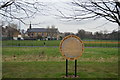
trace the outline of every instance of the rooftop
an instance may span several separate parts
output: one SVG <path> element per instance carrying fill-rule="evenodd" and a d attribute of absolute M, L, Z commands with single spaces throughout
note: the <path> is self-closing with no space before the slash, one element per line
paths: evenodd
<path fill-rule="evenodd" d="M 28 29 L 27 32 L 47 32 L 47 29 L 43 28 L 30 28 L 32 29 Z"/>
<path fill-rule="evenodd" d="M 44 28 L 30 28 L 32 29 L 28 29 L 27 32 L 48 32 L 50 30 L 55 30 L 56 33 L 58 30 L 57 28 L 52 29 L 51 27 L 50 29 Z"/>

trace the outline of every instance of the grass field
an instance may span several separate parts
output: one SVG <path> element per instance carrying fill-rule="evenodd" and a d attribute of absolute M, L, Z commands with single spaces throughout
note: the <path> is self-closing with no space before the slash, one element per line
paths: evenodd
<path fill-rule="evenodd" d="M 63 78 L 61 77 L 65 75 L 65 60 L 61 55 L 58 48 L 46 47 L 3 47 L 3 58 L 2 56 L 3 62 L 3 78 Z M 77 72 L 81 79 L 82 78 L 117 78 L 118 76 L 118 48 L 85 48 L 83 55 L 78 59 L 78 64 L 77 68 L 78 68 Z M 72 75 L 74 71 L 74 63 L 73 61 L 69 61 L 69 74 L 71 74 Z"/>
<path fill-rule="evenodd" d="M 61 77 L 65 75 L 65 62 L 49 61 L 41 61 L 37 62 L 4 62 L 3 65 L 3 78 L 63 78 Z M 118 69 L 117 65 L 118 65 L 117 63 L 103 62 L 102 63 L 96 62 L 85 62 L 79 61 L 77 67 L 77 73 L 80 77 L 81 78 L 117 78 L 118 76 Z M 70 62 L 69 65 L 69 74 L 74 74 L 74 65 L 73 67 L 74 63 L 72 62 Z"/>
<path fill-rule="evenodd" d="M 60 51 L 59 53 L 59 48 L 45 47 L 3 47 L 3 62 L 4 60 L 9 61 L 14 61 L 14 58 L 16 59 L 15 61 L 30 61 L 28 60 L 34 61 L 38 60 L 39 61 L 62 61 L 66 60 L 62 57 Z M 84 52 L 82 57 L 78 59 L 79 61 L 79 59 L 82 60 L 89 60 L 87 61 L 91 60 L 95 61 L 99 60 L 103 60 L 103 62 L 105 58 L 105 62 L 107 59 L 110 63 L 111 59 L 113 63 L 114 60 L 116 62 L 117 61 L 118 53 L 118 48 L 85 48 Z"/>
<path fill-rule="evenodd" d="M 60 40 L 45 41 L 29 40 L 19 41 L 13 40 L 9 40 L 7 41 L 2 41 L 4 47 L 5 46 L 44 46 L 44 41 L 46 44 L 46 46 L 59 46 L 60 42 Z M 120 44 L 120 42 L 113 40 L 107 40 L 109 41 L 105 40 L 97 40 L 93 41 L 83 41 L 86 48 L 87 47 L 120 47 L 118 44 Z"/>

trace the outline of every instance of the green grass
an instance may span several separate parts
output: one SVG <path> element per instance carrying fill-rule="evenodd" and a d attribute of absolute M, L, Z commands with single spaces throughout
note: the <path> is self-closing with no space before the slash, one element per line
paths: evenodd
<path fill-rule="evenodd" d="M 26 60 L 33 61 L 61 61 L 65 60 L 61 55 L 60 50 L 59 52 L 59 48 L 45 47 L 3 47 L 2 51 L 3 53 L 2 52 L 3 56 L 3 61 L 14 61 L 14 56 L 16 56 L 17 59 L 15 61 L 28 61 Z M 100 62 L 98 61 L 106 62 L 104 61 L 110 62 L 115 61 L 115 62 L 119 59 L 117 58 L 118 56 L 118 48 L 85 48 L 83 55 L 77 60 L 88 61 L 95 61 Z"/>
<path fill-rule="evenodd" d="M 44 46 L 44 42 L 46 43 L 46 46 L 59 46 L 60 42 L 59 40 L 45 41 L 41 41 L 33 40 L 27 40 L 21 41 L 23 40 L 18 41 L 14 40 L 6 40 L 8 41 L 3 41 L 3 45 L 7 45 L 20 46 Z"/>
<path fill-rule="evenodd" d="M 85 47 L 120 47 L 118 44 L 114 43 L 85 43 L 85 45 L 84 43 Z"/>
<path fill-rule="evenodd" d="M 3 54 L 2 58 L 3 68 L 3 78 L 63 78 L 61 77 L 65 75 L 65 60 L 59 51 L 59 48 L 45 47 L 3 47 L 2 50 L 2 54 Z M 77 73 L 80 77 L 81 78 L 117 78 L 118 76 L 118 48 L 85 48 L 83 55 L 77 60 L 78 62 L 77 69 Z M 74 61 L 69 61 L 69 73 L 70 75 L 74 74 Z"/>
<path fill-rule="evenodd" d="M 46 43 L 46 46 L 59 46 L 60 42 L 60 40 L 46 41 L 43 41 L 31 40 L 18 41 L 14 40 L 9 40 L 7 41 L 3 41 L 3 46 L 44 46 L 44 42 Z M 118 44 L 114 43 L 85 43 L 85 45 L 84 43 L 85 47 L 120 47 Z M 100 41 L 99 39 L 98 42 L 110 42 L 108 41 L 110 40 L 106 41 L 102 40 Z M 111 42 L 119 42 L 117 41 L 110 41 Z M 87 41 L 90 42 L 92 41 Z M 97 41 L 93 41 L 96 42 L 97 42 Z"/>
<path fill-rule="evenodd" d="M 38 62 L 4 62 L 3 65 L 3 78 L 63 78 L 61 77 L 65 75 L 65 61 L 63 62 L 57 62 L 51 61 L 53 62 L 49 61 L 45 62 L 40 61 Z M 77 67 L 78 71 L 77 69 L 77 75 L 79 75 L 81 79 L 82 78 L 117 78 L 118 76 L 118 70 L 117 63 L 103 62 L 102 63 L 96 62 L 85 62 L 79 61 Z M 70 61 L 69 62 L 69 74 L 72 75 L 74 74 L 74 62 Z"/>

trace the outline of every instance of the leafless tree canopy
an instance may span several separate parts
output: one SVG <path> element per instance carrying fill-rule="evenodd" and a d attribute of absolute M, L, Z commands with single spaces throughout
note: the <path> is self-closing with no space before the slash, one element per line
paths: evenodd
<path fill-rule="evenodd" d="M 14 19 L 19 20 L 24 23 L 24 21 L 23 20 L 27 18 L 34 17 L 34 15 L 38 12 L 42 14 L 43 15 L 45 14 L 43 13 L 42 13 L 43 7 L 47 6 L 45 5 L 41 2 L 39 2 L 36 0 L 31 1 L 33 0 L 0 0 L 0 15 L 2 18 L 0 19 L 4 19 L 3 18 L 7 20 L 9 19 L 9 21 Z"/>
<path fill-rule="evenodd" d="M 73 0 L 70 5 L 72 5 L 74 10 L 73 11 L 74 14 L 72 15 L 66 15 L 62 12 L 58 11 L 63 15 L 60 17 L 67 19 L 79 20 L 92 19 L 96 20 L 96 19 L 100 18 L 104 18 L 109 21 L 116 23 L 120 26 L 120 2 L 117 0 L 109 1 L 111 0 Z"/>

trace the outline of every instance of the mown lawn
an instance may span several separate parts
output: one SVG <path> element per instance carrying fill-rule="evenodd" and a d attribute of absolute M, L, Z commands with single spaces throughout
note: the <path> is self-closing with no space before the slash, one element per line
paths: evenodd
<path fill-rule="evenodd" d="M 59 48 L 47 47 L 3 47 L 2 51 L 3 57 L 2 56 L 3 62 L 3 77 L 6 78 L 62 78 L 65 74 L 65 59 L 62 57 L 60 51 L 59 53 Z M 77 72 L 81 79 L 82 78 L 117 78 L 118 76 L 118 48 L 85 48 L 83 55 L 76 61 L 78 61 L 78 65 L 77 68 L 78 68 Z M 69 61 L 69 74 L 71 74 L 71 76 L 74 72 L 74 61 Z"/>
<path fill-rule="evenodd" d="M 3 61 L 42 61 L 40 60 L 45 61 L 62 61 L 66 60 L 61 56 L 60 50 L 59 52 L 59 48 L 47 47 L 3 47 L 2 51 L 3 53 L 2 52 L 3 57 Z M 102 62 L 107 61 L 112 62 L 112 61 L 116 62 L 118 59 L 118 48 L 85 48 L 84 51 L 83 55 L 77 60 L 81 60 L 86 61 L 84 60 L 91 61 L 104 61 Z"/>
<path fill-rule="evenodd" d="M 8 40 L 6 41 L 2 41 L 3 44 L 1 45 L 6 46 L 44 46 L 44 41 L 45 43 L 45 45 L 48 46 L 59 46 L 60 42 L 60 40 L 45 41 L 29 40 L 18 41 L 14 40 Z M 83 41 L 86 48 L 87 47 L 120 47 L 118 44 L 119 42 L 120 44 L 120 42 L 116 41 L 112 40 L 114 41 L 108 40 L 109 41 L 105 40 L 96 40 L 94 41 Z"/>
<path fill-rule="evenodd" d="M 54 61 L 41 61 L 37 62 L 3 62 L 3 78 L 62 78 L 65 74 L 65 61 L 60 62 Z M 118 76 L 118 68 L 117 66 L 119 65 L 115 62 L 116 63 L 106 62 L 88 62 L 78 61 L 77 70 L 77 75 L 79 75 L 81 79 L 82 78 L 117 78 Z M 69 62 L 69 75 L 73 75 L 74 73 L 74 62 Z"/>

